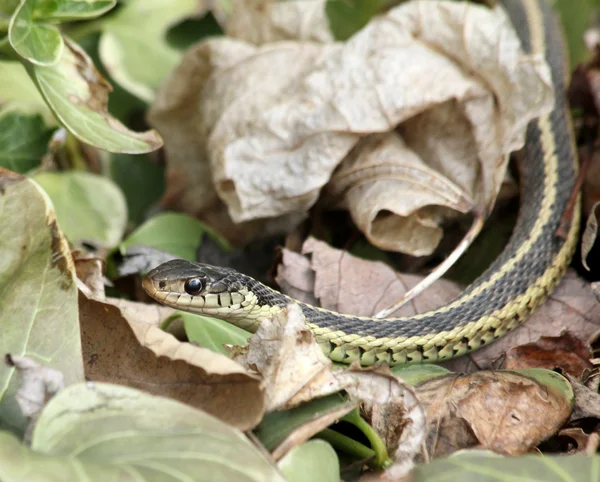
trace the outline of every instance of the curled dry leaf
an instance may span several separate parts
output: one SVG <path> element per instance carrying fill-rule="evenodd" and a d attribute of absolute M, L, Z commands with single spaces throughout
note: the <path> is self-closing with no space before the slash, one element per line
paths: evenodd
<path fill-rule="evenodd" d="M 390 305 L 421 280 L 420 276 L 399 274 L 384 263 L 364 260 L 332 247 L 323 242 L 311 237 L 306 240 L 302 249 L 303 253 L 310 255 L 310 260 L 284 249 L 282 263 L 278 268 L 277 281 L 286 293 L 308 303 L 318 300 L 321 307 L 339 312 L 361 316 L 371 316 Z M 418 296 L 395 312 L 394 316 L 408 316 L 433 309 L 456 297 L 461 291 L 460 287 L 446 280 L 441 280 L 423 295 Z"/>
<path fill-rule="evenodd" d="M 16 394 L 16 399 L 24 416 L 31 419 L 37 417 L 48 401 L 53 396 L 64 387 L 64 376 L 60 371 L 45 367 L 29 358 L 7 354 L 4 361 L 10 366 L 14 367 L 20 376 L 21 385 Z"/>
<path fill-rule="evenodd" d="M 575 442 L 576 446 L 573 450 L 569 450 L 569 454 L 580 453 L 585 453 L 591 455 L 595 453 L 598 449 L 600 438 L 596 432 L 589 434 L 585 432 L 579 427 L 563 428 L 558 434 L 559 437 L 567 437 L 571 439 Z"/>
<path fill-rule="evenodd" d="M 524 56 L 508 18 L 500 7 L 492 9 L 465 3 L 408 2 L 376 18 L 347 42 L 319 44 L 299 41 L 273 42 L 259 47 L 231 39 L 210 39 L 189 50 L 182 64 L 159 93 L 149 119 L 164 133 L 169 156 L 169 175 L 177 187 L 169 186 L 169 196 L 179 196 L 183 205 L 206 211 L 222 198 L 234 222 L 289 215 L 303 215 L 316 201 L 320 192 L 340 164 L 329 194 L 351 210 L 352 216 L 373 243 L 386 248 L 422 254 L 433 250 L 439 238 L 439 223 L 453 211 L 465 212 L 475 206 L 484 213 L 491 207 L 502 181 L 508 153 L 524 144 L 524 128 L 530 119 L 548 111 L 553 103 L 549 72 L 541 57 Z M 415 234 L 401 238 L 395 230 L 408 225 Z M 178 132 L 168 133 L 168 123 L 176 124 Z M 410 196 L 398 194 L 410 186 Z M 297 8 L 286 3 L 276 8 Z"/>
<path fill-rule="evenodd" d="M 428 380 L 415 387 L 418 398 L 425 407 L 427 420 L 427 446 L 430 456 L 443 457 L 463 448 L 478 447 L 512 455 L 523 454 L 556 432 L 568 418 L 572 409 L 572 400 L 550 384 L 543 385 L 534 379 L 515 372 L 503 371 L 483 371 L 468 375 L 449 375 Z M 561 376 L 548 371 L 556 377 Z"/>
<path fill-rule="evenodd" d="M 557 337 L 542 337 L 536 342 L 518 346 L 506 351 L 506 360 L 503 368 L 513 370 L 527 368 L 542 368 L 553 369 L 557 367 L 575 377 L 580 377 L 585 370 L 590 370 L 594 367 L 590 360 L 592 356 L 592 350 L 589 344 L 585 343 L 567 331 Z"/>
<path fill-rule="evenodd" d="M 89 380 L 108 382 L 137 388 L 153 394 L 166 396 L 201 409 L 245 431 L 257 425 L 262 417 L 264 404 L 260 380 L 246 372 L 242 367 L 226 357 L 188 343 L 183 343 L 151 324 L 142 321 L 144 315 L 143 304 L 129 303 L 125 310 L 111 304 L 89 298 L 80 291 L 79 298 L 82 344 L 86 375 Z"/>
<path fill-rule="evenodd" d="M 296 304 L 290 304 L 282 311 L 260 325 L 257 331 L 249 340 L 249 344 L 234 355 L 234 359 L 247 368 L 255 370 L 262 375 L 268 411 L 291 408 L 303 402 L 343 390 L 347 392 L 351 400 L 359 401 L 368 413 L 375 429 L 395 454 L 394 474 L 407 473 L 423 439 L 425 425 L 423 412 L 411 388 L 384 368 L 362 370 L 358 367 L 347 370 L 332 370 L 332 362 L 325 357 L 305 323 L 301 308 Z M 304 436 L 311 427 L 305 427 Z M 277 455 L 283 455 L 283 448 Z"/>
<path fill-rule="evenodd" d="M 586 341 L 600 329 L 600 303 L 594 294 L 588 282 L 578 276 L 573 270 L 569 270 L 549 299 L 541 305 L 528 321 L 503 337 L 491 344 L 467 356 L 440 363 L 451 371 L 462 372 L 468 372 L 493 367 L 498 368 L 498 362 L 504 353 L 511 348 L 517 346 L 535 342 L 545 336 L 559 336 L 566 328 L 573 336 Z"/>
<path fill-rule="evenodd" d="M 596 391 L 592 390 L 573 377 L 568 374 L 566 375 L 573 387 L 574 397 L 574 407 L 570 419 L 571 422 L 577 420 L 588 418 L 600 419 L 600 394 Z"/>

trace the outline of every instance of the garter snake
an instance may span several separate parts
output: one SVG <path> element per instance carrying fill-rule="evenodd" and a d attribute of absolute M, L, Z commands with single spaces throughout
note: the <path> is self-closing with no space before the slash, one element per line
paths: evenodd
<path fill-rule="evenodd" d="M 265 319 L 292 301 L 300 304 L 310 329 L 325 353 L 333 360 L 344 362 L 360 361 L 364 366 L 382 361 L 391 364 L 434 362 L 462 355 L 491 342 L 522 323 L 551 293 L 564 274 L 575 248 L 579 223 L 578 201 L 574 210 L 567 236 L 559 237 L 557 231 L 574 189 L 578 167 L 565 92 L 566 72 L 561 33 L 549 5 L 545 0 L 503 0 L 504 5 L 526 52 L 543 54 L 550 67 L 555 93 L 555 106 L 552 112 L 531 122 L 527 129 L 524 164 L 521 182 L 521 206 L 518 220 L 510 240 L 502 253 L 489 268 L 458 297 L 446 305 L 432 311 L 408 317 L 382 319 L 358 317 L 325 310 L 298 302 L 234 270 L 180 260 L 169 261 L 150 271 L 143 281 L 143 286 L 150 296 L 162 303 L 183 310 L 211 315 L 252 331 Z"/>

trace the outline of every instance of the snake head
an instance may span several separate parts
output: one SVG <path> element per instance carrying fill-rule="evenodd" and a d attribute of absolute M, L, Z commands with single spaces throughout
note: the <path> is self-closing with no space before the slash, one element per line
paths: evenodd
<path fill-rule="evenodd" d="M 249 305 L 256 302 L 256 298 L 249 295 L 247 283 L 251 279 L 232 269 L 220 267 L 178 259 L 166 262 L 151 270 L 142 280 L 142 285 L 148 295 L 165 305 L 188 311 L 215 316 L 229 321 L 238 312 L 247 311 Z M 242 310 L 242 306 L 247 309 Z"/>

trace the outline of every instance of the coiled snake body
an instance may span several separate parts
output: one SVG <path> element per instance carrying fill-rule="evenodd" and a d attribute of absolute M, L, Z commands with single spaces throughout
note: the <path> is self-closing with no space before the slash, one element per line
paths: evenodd
<path fill-rule="evenodd" d="M 522 183 L 521 207 L 518 221 L 510 241 L 496 261 L 458 297 L 448 304 L 430 312 L 402 318 L 377 319 L 352 316 L 317 308 L 292 299 L 234 270 L 180 260 L 167 262 L 149 272 L 142 282 L 148 294 L 162 303 L 182 310 L 201 313 L 221 318 L 251 331 L 255 330 L 260 322 L 292 301 L 300 303 L 308 325 L 325 353 L 333 360 L 344 362 L 360 361 L 364 366 L 383 361 L 391 365 L 409 363 L 434 362 L 462 355 L 493 341 L 526 320 L 533 310 L 548 297 L 564 274 L 575 248 L 579 222 L 578 205 L 574 210 L 567 236 L 557 236 L 557 231 L 572 194 L 576 180 L 577 166 L 572 133 L 565 97 L 565 62 L 561 35 L 550 7 L 544 0 L 503 0 L 504 5 L 520 37 L 525 51 L 543 54 L 550 65 L 555 91 L 555 107 L 551 113 L 532 122 L 528 127 Z"/>

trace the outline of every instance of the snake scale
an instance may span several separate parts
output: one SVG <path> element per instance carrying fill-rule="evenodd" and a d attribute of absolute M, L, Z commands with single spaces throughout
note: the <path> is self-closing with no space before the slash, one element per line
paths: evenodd
<path fill-rule="evenodd" d="M 565 91 L 566 63 L 561 33 L 551 8 L 545 0 L 503 0 L 503 4 L 520 38 L 525 52 L 543 54 L 550 66 L 555 93 L 554 111 L 529 123 L 527 130 L 521 184 L 521 206 L 518 220 L 510 240 L 501 254 L 489 268 L 453 301 L 437 309 L 410 317 L 379 319 L 347 315 L 308 305 L 288 297 L 234 270 L 180 260 L 169 261 L 150 271 L 143 280 L 143 286 L 149 295 L 161 303 L 182 310 L 214 316 L 254 332 L 260 323 L 294 300 L 301 306 L 309 327 L 322 349 L 332 360 L 347 363 L 358 361 L 365 366 L 386 361 L 389 365 L 434 362 L 463 355 L 493 341 L 519 325 L 549 296 L 564 274 L 575 249 L 579 224 L 579 201 L 574 208 L 567 235 L 558 237 L 557 232 L 574 190 L 578 167 Z"/>

